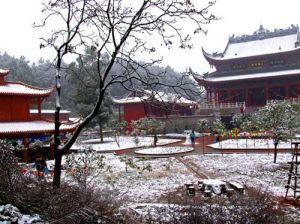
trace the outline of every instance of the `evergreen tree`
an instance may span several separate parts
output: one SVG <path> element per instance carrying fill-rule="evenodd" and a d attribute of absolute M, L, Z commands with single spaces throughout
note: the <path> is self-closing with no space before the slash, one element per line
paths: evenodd
<path fill-rule="evenodd" d="M 256 123 L 256 126 L 262 130 L 271 131 L 275 149 L 274 152 L 274 163 L 276 163 L 278 149 L 277 148 L 280 141 L 285 141 L 293 136 L 293 130 L 300 127 L 299 120 L 299 105 L 292 105 L 285 101 L 274 100 L 270 102 L 264 107 L 258 110 L 252 117 L 252 122 Z"/>

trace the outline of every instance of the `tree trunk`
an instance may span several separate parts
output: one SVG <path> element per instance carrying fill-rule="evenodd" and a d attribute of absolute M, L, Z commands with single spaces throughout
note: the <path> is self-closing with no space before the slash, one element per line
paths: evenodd
<path fill-rule="evenodd" d="M 277 149 L 278 143 L 277 139 L 274 143 L 275 148 L 274 153 L 274 163 L 276 163 L 277 156 L 277 152 L 278 150 Z"/>
<path fill-rule="evenodd" d="M 103 143 L 104 142 L 103 139 L 103 128 L 101 123 L 99 123 L 100 133 L 100 142 Z"/>
<path fill-rule="evenodd" d="M 153 144 L 154 142 L 154 147 L 158 146 L 157 145 L 158 138 L 156 132 L 154 135 L 154 139 L 153 142 L 154 140 Z"/>
<path fill-rule="evenodd" d="M 58 188 L 60 187 L 61 167 L 62 156 L 62 152 L 60 149 L 60 143 L 59 128 L 61 124 L 60 121 L 59 117 L 60 109 L 60 91 L 61 87 L 60 82 L 60 74 L 61 70 L 59 65 L 60 65 L 58 61 L 58 65 L 56 77 L 56 93 L 57 91 L 56 98 L 56 108 L 54 121 L 55 121 L 54 143 L 55 159 L 54 175 L 53 180 L 53 186 L 54 188 Z"/>
<path fill-rule="evenodd" d="M 202 139 L 203 143 L 202 141 L 203 145 L 203 153 L 204 155 L 205 142 L 204 137 L 205 139 L 204 133 L 202 133 Z"/>

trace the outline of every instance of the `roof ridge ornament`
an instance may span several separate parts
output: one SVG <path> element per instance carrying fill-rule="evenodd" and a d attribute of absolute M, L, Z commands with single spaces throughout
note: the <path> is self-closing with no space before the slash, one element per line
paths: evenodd
<path fill-rule="evenodd" d="M 238 43 L 250 41 L 266 39 L 266 38 L 270 38 L 283 36 L 291 34 L 298 34 L 299 38 L 300 38 L 298 30 L 298 26 L 292 24 L 291 26 L 286 29 L 274 29 L 274 31 L 270 31 L 267 29 L 265 29 L 261 24 L 259 28 L 259 29 L 252 34 L 253 35 L 248 35 L 236 36 L 232 35 L 229 39 L 229 43 Z"/>

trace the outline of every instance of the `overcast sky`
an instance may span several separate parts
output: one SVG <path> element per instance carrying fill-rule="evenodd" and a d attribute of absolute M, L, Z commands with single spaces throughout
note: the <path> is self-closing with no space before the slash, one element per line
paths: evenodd
<path fill-rule="evenodd" d="M 207 26 L 208 34 L 198 36 L 197 42 L 192 50 L 180 50 L 176 48 L 168 51 L 164 51 L 164 65 L 169 65 L 178 71 L 183 71 L 189 67 L 200 74 L 207 71 L 209 67 L 202 54 L 201 45 L 209 53 L 216 51 L 222 52 L 227 44 L 228 38 L 233 34 L 237 35 L 250 34 L 257 30 L 260 24 L 270 30 L 277 28 L 288 28 L 291 24 L 300 25 L 300 0 L 218 0 L 213 9 L 214 14 L 221 18 Z M 1 30 L 0 37 L 0 53 L 6 52 L 16 57 L 23 55 L 32 62 L 36 61 L 40 58 L 49 58 L 48 51 L 38 49 L 40 42 L 38 38 L 42 35 L 37 30 L 32 28 L 33 23 L 39 21 L 41 8 L 41 0 L 0 0 L 0 26 Z"/>

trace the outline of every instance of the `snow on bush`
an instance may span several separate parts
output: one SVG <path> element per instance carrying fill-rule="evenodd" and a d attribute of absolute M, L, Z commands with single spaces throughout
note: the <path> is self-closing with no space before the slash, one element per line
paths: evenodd
<path fill-rule="evenodd" d="M 9 204 L 5 205 L 0 206 L 0 223 L 8 223 L 6 224 L 12 223 L 25 224 L 38 223 L 42 223 L 42 221 L 39 215 L 35 214 L 31 216 L 32 215 L 26 215 L 21 213 L 18 208 L 15 207 Z"/>

